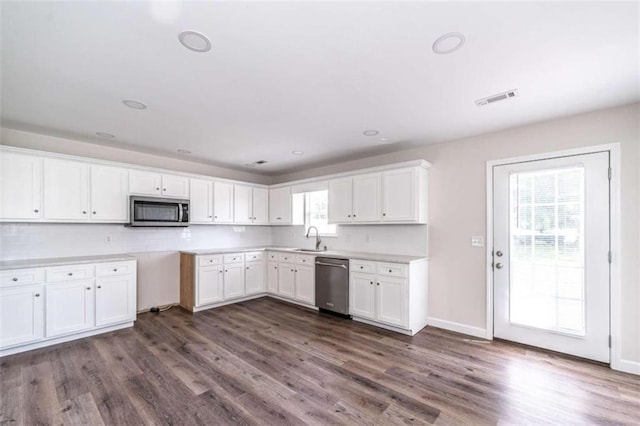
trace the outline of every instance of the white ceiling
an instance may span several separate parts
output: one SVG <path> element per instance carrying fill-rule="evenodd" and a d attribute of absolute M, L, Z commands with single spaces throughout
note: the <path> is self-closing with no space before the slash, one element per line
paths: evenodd
<path fill-rule="evenodd" d="M 549 2 L 527 3 L 483 2 L 371 2 L 220 2 L 144 3 L 146 2 L 2 2 L 2 118 L 6 126 L 184 158 L 176 149 L 191 150 L 190 159 L 239 168 L 258 159 L 269 163 L 251 170 L 271 174 L 474 135 L 518 125 L 640 100 L 639 39 L 639 2 Z M 178 44 L 177 33 L 190 28 L 208 35 L 214 48 L 208 53 L 195 53 Z M 435 55 L 430 48 L 437 37 L 452 31 L 462 32 L 467 40 L 463 48 L 449 55 Z M 479 108 L 473 100 L 515 88 L 519 89 L 519 98 Z M 140 100 L 150 107 L 143 112 L 123 106 L 122 99 Z M 115 133 L 115 140 L 99 139 L 94 132 Z M 367 138 L 361 132 L 378 128 L 380 136 Z M 306 152 L 303 157 L 292 156 L 293 149 Z M 379 137 L 386 137 L 393 143 L 381 143 Z"/>

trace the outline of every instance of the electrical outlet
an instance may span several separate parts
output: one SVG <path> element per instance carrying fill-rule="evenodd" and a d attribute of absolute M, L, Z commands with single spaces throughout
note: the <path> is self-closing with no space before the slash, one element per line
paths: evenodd
<path fill-rule="evenodd" d="M 472 236 L 471 239 L 471 246 L 474 247 L 484 247 L 484 237 L 482 236 Z"/>
<path fill-rule="evenodd" d="M 112 237 L 110 235 L 106 235 L 105 238 L 105 242 L 106 244 L 110 244 L 112 241 Z"/>

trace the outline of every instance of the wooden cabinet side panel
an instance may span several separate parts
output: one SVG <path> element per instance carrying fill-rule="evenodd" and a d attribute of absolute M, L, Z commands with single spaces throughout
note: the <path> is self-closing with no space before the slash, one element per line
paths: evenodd
<path fill-rule="evenodd" d="M 195 256 L 190 254 L 182 253 L 180 255 L 180 306 L 192 312 L 195 302 Z"/>

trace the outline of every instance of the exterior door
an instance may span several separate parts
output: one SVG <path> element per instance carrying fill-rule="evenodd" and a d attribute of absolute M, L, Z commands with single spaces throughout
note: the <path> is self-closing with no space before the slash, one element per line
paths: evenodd
<path fill-rule="evenodd" d="M 496 337 L 603 362 L 609 362 L 609 287 L 609 237 L 609 152 L 603 152 L 496 166 L 493 170 L 494 271 L 494 333 Z"/>

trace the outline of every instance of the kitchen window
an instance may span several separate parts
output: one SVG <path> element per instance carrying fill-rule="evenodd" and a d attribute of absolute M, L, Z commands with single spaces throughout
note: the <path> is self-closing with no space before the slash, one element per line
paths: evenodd
<path fill-rule="evenodd" d="M 321 236 L 330 237 L 337 237 L 337 226 L 334 224 L 328 224 L 328 190 L 313 191 L 293 194 L 293 212 L 294 224 L 304 224 L 305 234 L 311 226 L 315 226 L 319 231 Z"/>

